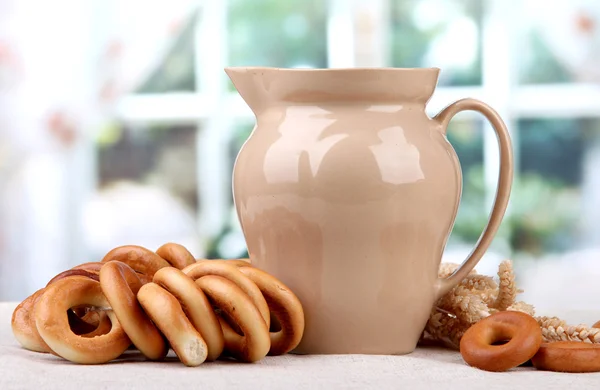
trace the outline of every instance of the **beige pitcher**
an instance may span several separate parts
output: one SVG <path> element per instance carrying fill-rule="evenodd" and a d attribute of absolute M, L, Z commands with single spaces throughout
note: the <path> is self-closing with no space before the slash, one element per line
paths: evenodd
<path fill-rule="evenodd" d="M 509 198 L 513 173 L 511 142 L 505 124 L 493 109 L 478 100 L 464 99 L 450 105 L 433 118 L 426 116 L 425 107 L 437 84 L 439 69 L 360 68 L 352 69 L 288 69 L 251 67 L 225 69 L 236 88 L 257 117 L 256 127 L 238 155 L 233 173 L 233 189 L 236 208 L 253 264 L 279 278 L 295 292 L 305 308 L 306 326 L 302 342 L 294 352 L 305 354 L 405 354 L 414 350 L 435 301 L 460 281 L 475 266 L 489 246 L 502 220 Z M 501 162 L 497 194 L 490 219 L 473 251 L 458 271 L 446 279 L 438 279 L 437 274 L 442 255 L 457 213 L 462 187 L 462 176 L 458 158 L 446 137 L 447 126 L 453 115 L 464 110 L 477 110 L 490 121 L 498 137 Z"/>

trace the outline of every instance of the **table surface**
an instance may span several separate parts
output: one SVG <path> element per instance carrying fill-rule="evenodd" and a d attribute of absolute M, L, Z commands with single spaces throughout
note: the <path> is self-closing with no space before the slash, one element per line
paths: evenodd
<path fill-rule="evenodd" d="M 178 388 L 192 387 L 202 389 L 361 389 L 379 388 L 384 389 L 414 388 L 467 389 L 569 389 L 600 388 L 600 373 L 582 374 L 566 374 L 538 371 L 532 368 L 519 368 L 503 373 L 490 373 L 467 366 L 458 352 L 436 348 L 421 347 L 411 354 L 402 356 L 338 355 L 308 356 L 288 355 L 277 357 L 267 357 L 257 363 L 211 362 L 193 368 L 184 366 L 174 357 L 164 362 L 150 362 L 137 358 L 100 365 L 89 366 L 75 364 L 48 354 L 35 353 L 22 349 L 12 335 L 10 320 L 15 303 L 0 303 L 0 389 L 87 389 Z"/>

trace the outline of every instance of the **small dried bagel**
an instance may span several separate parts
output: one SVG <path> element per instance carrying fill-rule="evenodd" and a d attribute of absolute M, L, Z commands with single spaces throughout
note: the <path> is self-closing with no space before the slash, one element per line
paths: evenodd
<path fill-rule="evenodd" d="M 505 371 L 518 366 L 528 361 L 536 354 L 542 342 L 542 334 L 540 326 L 534 318 L 526 313 L 514 311 L 502 311 L 493 314 L 477 322 L 466 331 L 460 342 L 460 353 L 467 364 L 488 371 Z M 496 345 L 501 342 L 505 344 Z"/>
<path fill-rule="evenodd" d="M 35 323 L 35 317 L 34 308 L 36 303 L 43 294 L 45 290 L 44 288 L 38 290 L 33 294 L 21 302 L 15 309 L 12 316 L 11 323 L 13 333 L 18 342 L 26 349 L 36 352 L 46 353 L 50 352 L 50 348 L 42 338 L 37 330 Z"/>
<path fill-rule="evenodd" d="M 184 312 L 179 301 L 171 294 L 163 288 L 157 284 L 152 282 L 141 287 L 138 293 L 138 300 L 148 315 L 165 336 L 182 363 L 188 366 L 197 366 L 203 363 L 206 359 L 208 355 L 208 348 L 204 340 L 201 335 L 189 321 Z"/>
<path fill-rule="evenodd" d="M 190 265 L 195 263 L 195 259 L 193 255 L 183 246 L 179 244 L 173 243 L 168 243 L 161 246 L 156 252 L 156 254 L 168 262 L 172 266 L 178 269 L 182 269 Z"/>
<path fill-rule="evenodd" d="M 73 362 L 84 364 L 95 364 L 104 363 L 119 357 L 129 346 L 131 342 L 112 311 L 106 311 L 112 325 L 109 333 L 90 338 L 77 335 L 70 328 L 67 312 L 71 307 L 85 305 L 107 308 L 109 304 L 101 289 L 100 283 L 86 277 L 74 276 L 57 281 L 47 287 L 35 306 L 35 315 L 36 327 L 40 335 L 53 352 L 62 357 Z"/>
<path fill-rule="evenodd" d="M 153 277 L 154 275 L 159 269 L 171 266 L 168 262 L 155 253 L 143 247 L 134 245 L 125 245 L 113 249 L 106 254 L 102 260 L 102 263 L 115 260 L 116 261 L 120 261 L 128 265 L 137 272 Z"/>
<path fill-rule="evenodd" d="M 185 314 L 190 322 L 201 335 L 206 343 L 208 350 L 206 359 L 209 361 L 214 361 L 222 354 L 224 346 L 224 338 L 219 321 L 208 299 L 199 286 L 190 278 L 181 271 L 174 267 L 160 269 L 154 276 L 154 283 L 159 285 L 173 295 L 180 303 Z"/>
<path fill-rule="evenodd" d="M 237 284 L 222 276 L 209 275 L 199 278 L 196 282 L 207 296 L 214 307 L 224 312 L 241 330 L 242 335 L 236 333 L 224 319 L 220 318 L 221 325 L 224 332 L 226 351 L 235 358 L 247 362 L 255 362 L 266 356 L 270 349 L 269 329 L 264 321 L 260 312 L 248 296 Z"/>
<path fill-rule="evenodd" d="M 209 260 L 211 261 L 205 261 L 197 262 L 183 269 L 182 272 L 194 280 L 210 275 L 220 276 L 229 280 L 236 284 L 240 289 L 246 293 L 251 300 L 253 305 L 257 307 L 268 328 L 270 327 L 270 315 L 268 305 L 258 286 L 254 283 L 245 275 L 240 271 L 240 267 L 236 267 L 222 262 Z M 225 332 L 230 331 L 227 328 Z"/>
<path fill-rule="evenodd" d="M 259 288 L 267 302 L 271 313 L 277 320 L 281 329 L 275 332 L 270 332 L 271 344 L 269 355 L 281 355 L 287 353 L 297 347 L 301 340 L 303 335 L 305 323 L 303 308 L 297 296 L 286 286 L 279 280 L 265 272 L 259 269 L 251 267 L 243 267 L 239 270 L 250 278 Z"/>
<path fill-rule="evenodd" d="M 575 341 L 558 341 L 560 342 L 543 343 L 531 360 L 534 367 L 540 370 L 575 373 L 600 372 L 600 345 Z"/>
<path fill-rule="evenodd" d="M 142 285 L 135 271 L 125 263 L 114 261 L 105 262 L 100 272 L 100 283 L 105 296 L 126 333 L 138 350 L 149 359 L 156 360 L 164 358 L 168 352 L 168 348 L 161 334 L 154 324 L 141 307 L 137 299 L 137 294 Z"/>
<path fill-rule="evenodd" d="M 89 278 L 96 281 L 99 281 L 99 277 L 98 272 L 90 271 L 83 269 L 71 269 L 62 272 L 58 274 L 50 280 L 47 284 L 47 286 L 57 281 L 67 277 L 74 276 L 81 276 Z"/>

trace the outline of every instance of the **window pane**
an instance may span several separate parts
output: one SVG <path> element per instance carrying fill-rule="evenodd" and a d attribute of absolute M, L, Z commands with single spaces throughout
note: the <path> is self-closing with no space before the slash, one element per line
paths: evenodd
<path fill-rule="evenodd" d="M 233 66 L 264 66 L 287 67 L 327 67 L 326 27 L 327 17 L 327 1 L 311 0 L 292 0 L 288 1 L 272 0 L 231 0 L 228 19 L 229 25 L 228 33 L 230 41 L 229 54 L 229 63 Z"/>
<path fill-rule="evenodd" d="M 482 13 L 482 2 L 478 0 L 457 0 L 453 1 L 431 0 L 392 0 L 391 5 L 391 65 L 395 67 L 428 67 L 433 66 L 441 68 L 440 85 L 476 85 L 481 84 L 481 62 L 480 37 Z"/>
<path fill-rule="evenodd" d="M 133 243 L 155 249 L 169 241 L 181 243 L 196 255 L 202 254 L 197 228 L 198 197 L 196 171 L 196 126 L 172 125 L 133 127 L 119 125 L 103 131 L 97 145 L 98 189 L 86 212 L 86 235 L 92 258 L 99 259 L 113 247 Z"/>
<path fill-rule="evenodd" d="M 523 34 L 525 38 L 520 43 L 518 62 L 519 68 L 519 82 L 527 84 L 550 83 L 561 83 L 573 81 L 600 81 L 600 56 L 598 55 L 600 47 L 600 3 L 591 1 L 555 1 L 550 8 L 538 0 L 527 0 L 524 4 L 526 14 L 523 19 L 526 23 Z M 545 11 L 540 12 L 541 6 Z"/>
<path fill-rule="evenodd" d="M 216 237 L 212 237 L 207 246 L 206 255 L 207 258 L 247 258 L 248 254 L 245 241 L 233 203 L 233 197 L 229 198 L 230 206 L 230 213 L 229 217 L 220 233 Z M 229 156 L 229 178 L 233 173 L 233 167 L 237 156 L 242 146 L 247 139 L 254 128 L 255 122 L 253 119 L 239 119 L 234 123 L 233 136 L 227 148 L 224 152 Z"/>
<path fill-rule="evenodd" d="M 600 195 L 600 174 L 597 169 L 600 153 L 600 121 L 581 119 L 533 119 L 519 121 L 519 132 L 520 178 L 516 183 L 511 199 L 512 213 L 505 223 L 510 229 L 510 240 L 513 250 L 517 254 L 540 257 L 555 253 L 563 253 L 584 247 L 600 245 L 600 232 L 594 224 L 594 217 L 600 217 L 596 201 Z"/>
<path fill-rule="evenodd" d="M 519 155 L 519 176 L 515 177 L 508 211 L 489 253 L 504 256 L 511 256 L 516 259 L 542 259 L 555 254 L 563 254 L 589 247 L 600 247 L 600 231 L 593 222 L 600 219 L 600 210 L 595 204 L 600 195 L 600 174 L 595 167 L 600 166 L 600 121 L 588 119 L 527 119 L 518 122 L 519 134 L 518 141 L 513 144 L 515 155 Z M 472 140 L 462 144 L 452 140 L 463 166 L 464 177 L 463 182 L 464 189 L 456 224 L 449 244 L 457 243 L 474 244 L 487 222 L 489 213 L 489 194 L 485 188 L 482 163 L 482 144 L 481 131 Z M 456 137 L 460 132 L 450 130 L 449 137 Z"/>
<path fill-rule="evenodd" d="M 580 310 L 593 310 L 597 307 L 598 281 L 600 274 L 597 265 L 600 258 L 600 228 L 598 230 L 600 189 L 600 119 L 529 119 L 519 121 L 519 131 L 520 179 L 515 184 L 511 199 L 512 214 L 505 221 L 512 247 L 520 285 L 525 291 L 521 299 L 536 305 L 537 312 L 542 315 L 557 315 L 567 319 L 561 312 Z M 556 288 L 562 284 L 565 288 Z"/>
<path fill-rule="evenodd" d="M 460 204 L 455 224 L 450 237 L 445 255 L 448 261 L 462 262 L 465 251 L 470 251 L 478 239 L 486 223 L 488 214 L 484 205 L 485 192 L 483 170 L 483 136 L 481 120 L 463 120 L 455 119 L 450 122 L 448 129 L 448 139 L 458 156 L 463 174 L 463 190 Z"/>
<path fill-rule="evenodd" d="M 143 80 L 134 92 L 139 93 L 189 92 L 196 90 L 196 80 L 194 60 L 194 30 L 198 17 L 198 13 L 195 9 L 191 16 L 184 20 L 182 25 L 174 36 L 167 49 L 157 64 Z"/>

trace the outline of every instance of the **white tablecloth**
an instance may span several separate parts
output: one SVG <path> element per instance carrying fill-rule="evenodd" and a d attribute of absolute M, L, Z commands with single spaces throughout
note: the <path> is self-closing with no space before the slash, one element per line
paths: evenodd
<path fill-rule="evenodd" d="M 13 337 L 9 321 L 16 303 L 0 303 L 0 389 L 134 389 L 261 389 L 406 389 L 513 389 L 600 389 L 600 373 L 586 374 L 563 374 L 538 371 L 532 368 L 520 368 L 504 373 L 490 373 L 466 366 L 458 352 L 434 348 L 418 348 L 414 353 L 403 356 L 374 356 L 358 355 L 326 356 L 305 356 L 289 355 L 278 357 L 268 357 L 256 363 L 212 362 L 194 368 L 186 367 L 174 358 L 160 363 L 144 361 L 140 358 L 101 365 L 89 366 L 74 364 L 48 354 L 33 353 L 22 349 Z"/>

